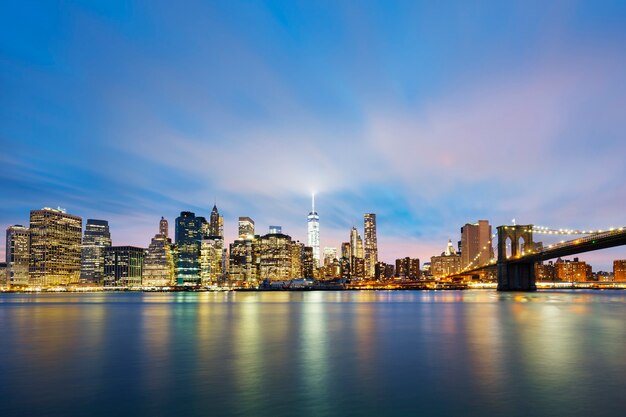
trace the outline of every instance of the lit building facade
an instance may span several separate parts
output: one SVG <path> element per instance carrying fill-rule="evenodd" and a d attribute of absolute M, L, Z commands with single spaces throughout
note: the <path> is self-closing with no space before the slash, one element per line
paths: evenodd
<path fill-rule="evenodd" d="M 402 278 L 411 279 L 420 279 L 420 262 L 418 258 L 405 257 L 396 260 L 395 265 L 395 275 Z"/>
<path fill-rule="evenodd" d="M 240 238 L 230 244 L 229 280 L 237 282 L 246 283 L 252 285 L 256 284 L 256 279 L 253 275 L 254 266 L 253 265 L 253 240 Z M 247 229 L 244 235 L 250 236 Z M 240 234 L 241 232 L 241 217 L 240 219 Z"/>
<path fill-rule="evenodd" d="M 378 260 L 377 238 L 376 225 L 376 214 L 372 213 L 366 213 L 364 216 L 364 248 L 365 270 L 366 277 L 371 279 L 375 277 L 375 267 Z"/>
<path fill-rule="evenodd" d="M 78 283 L 80 276 L 82 229 L 82 218 L 67 213 L 62 209 L 44 208 L 40 210 L 31 210 L 30 215 L 30 238 L 29 277 L 30 284 L 36 286 L 60 286 Z"/>
<path fill-rule="evenodd" d="M 145 254 L 142 272 L 142 286 L 158 287 L 169 286 L 175 284 L 175 275 L 174 260 L 171 241 L 168 236 L 168 222 L 162 217 L 159 224 L 159 232 L 152 239 Z"/>
<path fill-rule="evenodd" d="M 210 235 L 215 236 L 224 237 L 224 219 L 220 214 L 215 204 L 211 212 L 210 219 Z"/>
<path fill-rule="evenodd" d="M 574 261 L 559 259 L 555 263 L 555 272 L 556 280 L 570 282 L 579 282 L 591 280 L 592 276 L 592 267 L 583 261 L 579 261 L 579 258 L 574 258 Z"/>
<path fill-rule="evenodd" d="M 476 267 L 488 264 L 494 256 L 492 244 L 492 230 L 491 226 L 487 220 L 480 220 L 476 223 L 472 224 L 465 224 L 461 229 L 461 269 L 469 267 Z"/>
<path fill-rule="evenodd" d="M 333 263 L 334 260 L 337 259 L 337 248 L 333 247 L 324 247 L 323 253 L 324 255 L 324 266 L 327 266 Z"/>
<path fill-rule="evenodd" d="M 309 279 L 315 279 L 316 264 L 314 259 L 313 248 L 309 247 L 310 246 L 306 246 L 302 248 L 302 255 L 301 259 L 302 277 Z"/>
<path fill-rule="evenodd" d="M 263 280 L 267 279 L 271 281 L 278 280 L 288 280 L 292 278 L 292 249 L 293 243 L 290 236 L 280 233 L 269 233 L 259 238 L 259 250 L 260 254 L 259 273 L 259 280 Z"/>
<path fill-rule="evenodd" d="M 319 220 L 319 216 L 315 209 L 315 196 L 313 193 L 312 198 L 312 207 L 311 211 L 308 216 L 307 229 L 308 242 L 308 246 L 313 249 L 313 255 L 316 269 L 320 264 L 320 239 Z"/>
<path fill-rule="evenodd" d="M 548 263 L 536 262 L 535 265 L 535 277 L 537 281 L 554 281 L 556 277 L 554 262 L 550 261 Z"/>
<path fill-rule="evenodd" d="M 177 285 L 196 285 L 200 283 L 200 242 L 203 236 L 202 231 L 203 225 L 206 221 L 203 222 L 201 217 L 196 217 L 194 212 L 183 211 L 176 220 L 175 231 L 175 239 L 177 254 L 175 263 L 176 271 L 176 281 Z"/>
<path fill-rule="evenodd" d="M 461 258 L 459 254 L 457 254 L 451 241 L 449 239 L 448 245 L 445 252 L 444 252 L 439 256 L 435 256 L 431 257 L 430 270 L 431 275 L 435 278 L 439 278 L 458 273 L 461 269 Z"/>
<path fill-rule="evenodd" d="M 614 281 L 622 282 L 626 281 L 626 260 L 614 260 L 613 267 L 613 273 Z"/>
<path fill-rule="evenodd" d="M 6 269 L 5 273 L 6 279 L 7 286 L 25 286 L 29 285 L 29 263 L 30 241 L 30 233 L 29 228 L 19 225 L 9 226 L 6 230 Z"/>
<path fill-rule="evenodd" d="M 86 224 L 81 247 L 81 260 L 80 281 L 84 283 L 97 284 L 102 284 L 104 277 L 104 250 L 112 245 L 108 221 L 104 220 L 88 219 Z"/>
<path fill-rule="evenodd" d="M 132 246 L 113 246 L 105 248 L 105 261 L 104 286 L 127 287 L 140 287 L 142 284 L 142 271 L 145 249 Z"/>
<path fill-rule="evenodd" d="M 253 220 L 249 217 L 239 217 L 238 222 L 238 231 L 239 239 L 243 239 L 252 240 L 255 235 L 255 224 Z"/>
<path fill-rule="evenodd" d="M 200 271 L 200 283 L 203 285 L 218 285 L 222 283 L 225 272 L 223 261 L 223 239 L 217 237 L 210 237 L 200 240 L 200 247 L 199 263 Z"/>

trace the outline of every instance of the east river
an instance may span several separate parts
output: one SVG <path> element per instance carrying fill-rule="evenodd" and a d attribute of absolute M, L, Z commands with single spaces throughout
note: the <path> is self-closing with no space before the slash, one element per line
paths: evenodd
<path fill-rule="evenodd" d="M 626 291 L 545 291 L 533 293 L 503 294 L 487 290 L 468 291 L 394 291 L 38 294 L 0 294 L 0 416 L 405 416 L 623 416 L 626 412 Z"/>

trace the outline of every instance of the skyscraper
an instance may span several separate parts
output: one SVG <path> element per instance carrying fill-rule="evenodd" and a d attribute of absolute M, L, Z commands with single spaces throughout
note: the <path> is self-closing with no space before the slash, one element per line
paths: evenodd
<path fill-rule="evenodd" d="M 487 220 L 480 220 L 476 223 L 472 224 L 465 224 L 461 229 L 461 269 L 467 268 L 470 264 L 474 267 L 481 266 L 489 263 L 494 256 L 493 249 L 491 242 L 492 230 Z"/>
<path fill-rule="evenodd" d="M 377 242 L 376 223 L 376 215 L 373 213 L 368 213 L 364 215 L 364 249 L 365 269 L 365 273 L 368 278 L 373 278 L 375 275 L 375 267 L 378 260 Z"/>
<path fill-rule="evenodd" d="M 363 257 L 363 242 L 360 236 L 356 227 L 352 227 L 350 234 L 350 249 L 351 255 L 350 259 L 351 271 L 351 277 L 361 279 L 365 278 L 365 263 Z"/>
<path fill-rule="evenodd" d="M 313 256 L 316 269 L 320 264 L 320 248 L 319 225 L 319 217 L 315 209 L 314 201 L 315 202 L 314 195 L 313 193 L 312 198 L 312 209 L 308 216 L 308 231 L 307 235 L 308 237 L 308 246 L 313 248 Z"/>
<path fill-rule="evenodd" d="M 238 233 L 240 239 L 251 239 L 254 237 L 255 229 L 255 224 L 253 220 L 249 217 L 239 217 L 238 224 Z"/>
<path fill-rule="evenodd" d="M 30 232 L 28 228 L 21 225 L 15 225 L 7 227 L 6 234 L 6 282 L 8 286 L 27 286 L 29 283 L 29 259 L 30 237 Z"/>
<path fill-rule="evenodd" d="M 333 263 L 334 260 L 337 259 L 337 248 L 335 247 L 324 247 L 323 254 L 324 252 L 324 266 L 327 266 Z"/>
<path fill-rule="evenodd" d="M 105 263 L 104 286 L 137 287 L 142 286 L 142 272 L 145 249 L 131 246 L 113 246 L 105 248 Z"/>
<path fill-rule="evenodd" d="M 210 236 L 218 236 L 223 238 L 224 234 L 223 226 L 224 224 L 223 216 L 220 215 L 215 204 L 211 212 L 210 219 Z"/>
<path fill-rule="evenodd" d="M 259 264 L 259 280 L 287 280 L 292 278 L 292 241 L 290 236 L 280 233 L 269 233 L 259 238 L 259 251 L 260 255 Z"/>
<path fill-rule="evenodd" d="M 177 285 L 196 285 L 200 283 L 200 267 L 199 263 L 200 251 L 200 242 L 202 239 L 202 219 L 196 217 L 194 212 L 181 212 L 180 216 L 176 219 L 175 240 L 177 248 L 176 271 L 176 275 Z"/>
<path fill-rule="evenodd" d="M 160 287 L 174 284 L 174 262 L 171 247 L 171 241 L 168 237 L 168 222 L 162 217 L 159 223 L 159 232 L 153 237 L 144 257 L 142 273 L 142 286 Z"/>
<path fill-rule="evenodd" d="M 96 284 L 101 284 L 104 277 L 104 250 L 112 245 L 108 222 L 104 220 L 88 219 L 85 228 L 81 249 L 81 269 L 80 276 L 81 282 Z"/>
<path fill-rule="evenodd" d="M 82 230 L 82 218 L 68 214 L 62 209 L 46 208 L 39 210 L 32 210 L 30 214 L 30 246 L 29 267 L 30 281 L 32 285 L 41 286 L 57 286 L 78 283 L 80 275 Z"/>

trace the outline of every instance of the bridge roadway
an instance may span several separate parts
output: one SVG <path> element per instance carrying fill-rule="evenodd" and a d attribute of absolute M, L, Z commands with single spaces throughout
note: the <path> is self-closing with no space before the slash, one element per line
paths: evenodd
<path fill-rule="evenodd" d="M 622 228 L 614 230 L 600 233 L 598 233 L 545 247 L 540 251 L 533 253 L 526 254 L 520 257 L 512 258 L 508 258 L 507 262 L 513 263 L 534 261 L 535 262 L 573 255 L 581 253 L 609 248 L 619 246 L 626 245 L 626 229 Z"/>

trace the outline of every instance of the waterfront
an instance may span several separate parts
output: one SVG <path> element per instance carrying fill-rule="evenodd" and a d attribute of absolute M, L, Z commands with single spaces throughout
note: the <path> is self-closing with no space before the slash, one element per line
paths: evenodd
<path fill-rule="evenodd" d="M 542 291 L 535 293 L 503 293 L 470 290 L 464 291 L 398 291 L 142 293 L 51 294 L 0 294 L 0 368 L 1 416 L 33 415 L 214 415 L 218 416 L 349 415 L 507 415 L 622 416 L 626 381 L 626 293 L 622 291 Z"/>

